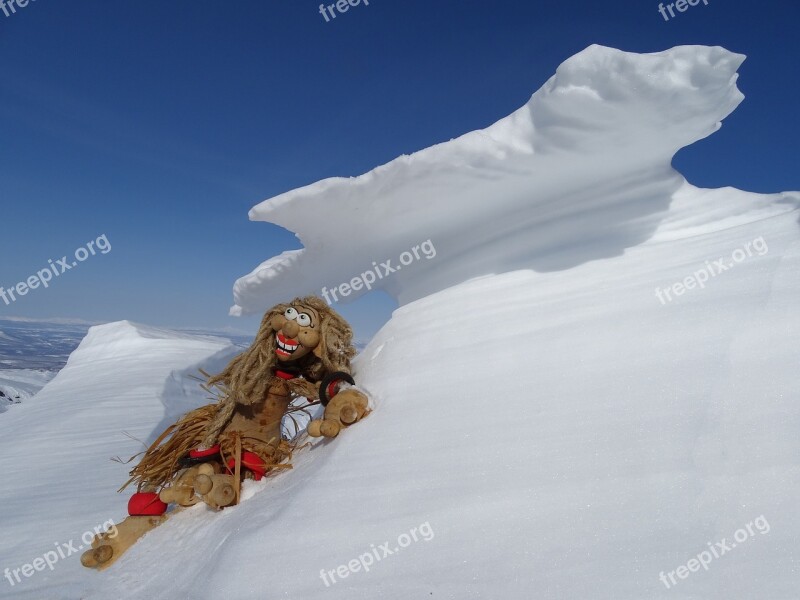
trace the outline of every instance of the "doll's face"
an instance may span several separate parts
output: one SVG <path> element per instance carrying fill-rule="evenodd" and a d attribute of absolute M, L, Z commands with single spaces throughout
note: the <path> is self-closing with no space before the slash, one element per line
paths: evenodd
<path fill-rule="evenodd" d="M 293 304 L 282 314 L 272 318 L 271 325 L 275 332 L 277 345 L 275 352 L 279 361 L 288 362 L 296 360 L 306 355 L 319 346 L 320 342 L 320 327 L 321 319 L 319 313 L 313 308 L 300 304 Z"/>

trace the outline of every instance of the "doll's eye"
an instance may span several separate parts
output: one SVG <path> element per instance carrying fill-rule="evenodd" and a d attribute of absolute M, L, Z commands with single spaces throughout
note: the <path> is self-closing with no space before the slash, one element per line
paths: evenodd
<path fill-rule="evenodd" d="M 296 309 L 292 307 L 290 307 L 285 310 L 284 317 L 288 320 L 294 320 L 298 317 L 298 313 Z"/>
<path fill-rule="evenodd" d="M 297 316 L 297 321 L 298 325 L 306 327 L 310 326 L 312 322 L 310 315 L 303 313 L 299 313 Z"/>

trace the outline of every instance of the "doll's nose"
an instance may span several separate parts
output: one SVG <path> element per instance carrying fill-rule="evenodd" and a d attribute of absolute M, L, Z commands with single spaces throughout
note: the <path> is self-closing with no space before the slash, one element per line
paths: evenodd
<path fill-rule="evenodd" d="M 291 338 L 295 337 L 299 331 L 299 327 L 295 321 L 287 321 L 282 328 L 283 334 Z"/>

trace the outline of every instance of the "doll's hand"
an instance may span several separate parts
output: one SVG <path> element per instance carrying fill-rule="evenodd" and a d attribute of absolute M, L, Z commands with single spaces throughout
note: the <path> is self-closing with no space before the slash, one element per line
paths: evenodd
<path fill-rule="evenodd" d="M 326 407 L 323 419 L 319 420 L 312 420 L 309 424 L 307 430 L 309 435 L 313 437 L 336 437 L 342 428 L 357 422 L 367 413 L 368 399 L 363 393 L 353 388 L 347 388 L 334 396 Z"/>

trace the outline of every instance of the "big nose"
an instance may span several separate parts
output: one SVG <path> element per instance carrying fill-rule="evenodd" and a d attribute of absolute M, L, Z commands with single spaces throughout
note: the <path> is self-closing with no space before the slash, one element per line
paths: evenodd
<path fill-rule="evenodd" d="M 293 339 L 299 332 L 299 328 L 298 324 L 294 321 L 287 321 L 282 328 L 283 334 Z"/>

